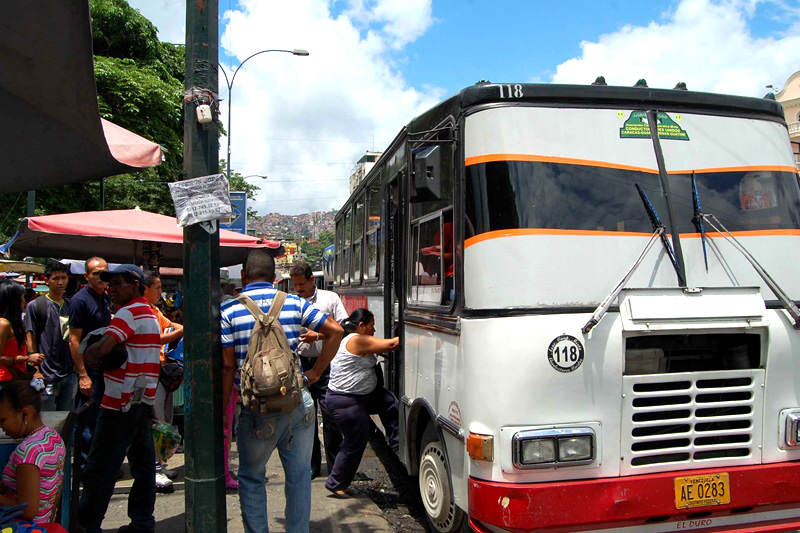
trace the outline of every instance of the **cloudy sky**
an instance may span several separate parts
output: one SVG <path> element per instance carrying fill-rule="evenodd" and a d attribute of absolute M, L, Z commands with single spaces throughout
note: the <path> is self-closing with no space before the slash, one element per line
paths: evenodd
<path fill-rule="evenodd" d="M 671 87 L 684 80 L 690 89 L 762 97 L 768 84 L 779 88 L 800 66 L 800 0 L 564 0 L 304 0 L 220 0 L 220 62 L 229 74 L 250 54 L 269 48 L 309 50 L 308 58 L 281 53 L 260 54 L 238 71 L 233 89 L 231 137 L 233 168 L 246 175 L 265 174 L 269 179 L 247 178 L 262 189 L 254 207 L 259 211 L 292 214 L 340 207 L 348 195 L 348 177 L 357 159 L 367 150 L 383 150 L 405 123 L 440 100 L 477 81 L 588 83 L 601 73 L 613 85 L 630 85 L 645 77 L 651 87 Z M 158 27 L 161 40 L 181 43 L 185 38 L 185 0 L 128 0 Z M 222 119 L 227 125 L 227 90 L 221 75 Z M 220 155 L 224 158 L 226 139 L 222 137 Z"/>

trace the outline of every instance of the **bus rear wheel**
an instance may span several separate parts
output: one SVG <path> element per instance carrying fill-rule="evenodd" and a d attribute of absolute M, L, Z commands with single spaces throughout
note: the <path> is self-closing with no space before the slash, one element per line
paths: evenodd
<path fill-rule="evenodd" d="M 419 462 L 419 492 L 429 523 L 435 531 L 443 533 L 451 533 L 470 530 L 466 525 L 465 515 L 463 511 L 455 505 L 453 498 L 452 483 L 448 472 L 444 447 L 434 429 L 429 426 L 426 430 L 423 440 Z"/>

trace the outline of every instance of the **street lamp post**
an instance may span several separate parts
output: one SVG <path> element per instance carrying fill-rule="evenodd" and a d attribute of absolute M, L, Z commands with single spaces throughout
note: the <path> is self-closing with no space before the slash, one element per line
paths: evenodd
<path fill-rule="evenodd" d="M 252 58 L 258 55 L 269 52 L 276 52 L 289 53 L 298 56 L 309 56 L 309 51 L 301 49 L 267 49 L 252 54 L 243 60 L 234 71 L 230 79 L 220 63 L 219 67 L 225 78 L 228 91 L 228 99 L 227 136 L 227 154 L 226 158 L 227 174 L 228 179 L 230 179 L 231 171 L 231 108 L 232 96 L 231 98 L 232 87 L 235 80 L 235 76 L 245 63 Z"/>

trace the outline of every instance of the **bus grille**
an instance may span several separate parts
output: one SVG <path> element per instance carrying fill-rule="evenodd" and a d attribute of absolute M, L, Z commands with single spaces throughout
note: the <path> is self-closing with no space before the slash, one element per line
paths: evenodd
<path fill-rule="evenodd" d="M 761 463 L 761 420 L 764 374 L 762 369 L 623 376 L 623 414 L 621 471 L 623 475 L 660 471 Z"/>

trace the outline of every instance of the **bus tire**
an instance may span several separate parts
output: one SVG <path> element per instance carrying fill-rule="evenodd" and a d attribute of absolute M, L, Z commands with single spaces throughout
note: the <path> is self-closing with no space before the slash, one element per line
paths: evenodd
<path fill-rule="evenodd" d="M 444 446 L 432 425 L 428 425 L 424 433 L 420 450 L 418 484 L 419 482 L 419 492 L 428 522 L 433 530 L 443 533 L 451 533 L 470 530 L 467 524 L 465 513 L 454 503 L 453 496 L 452 483 L 447 466 L 447 460 Z"/>

